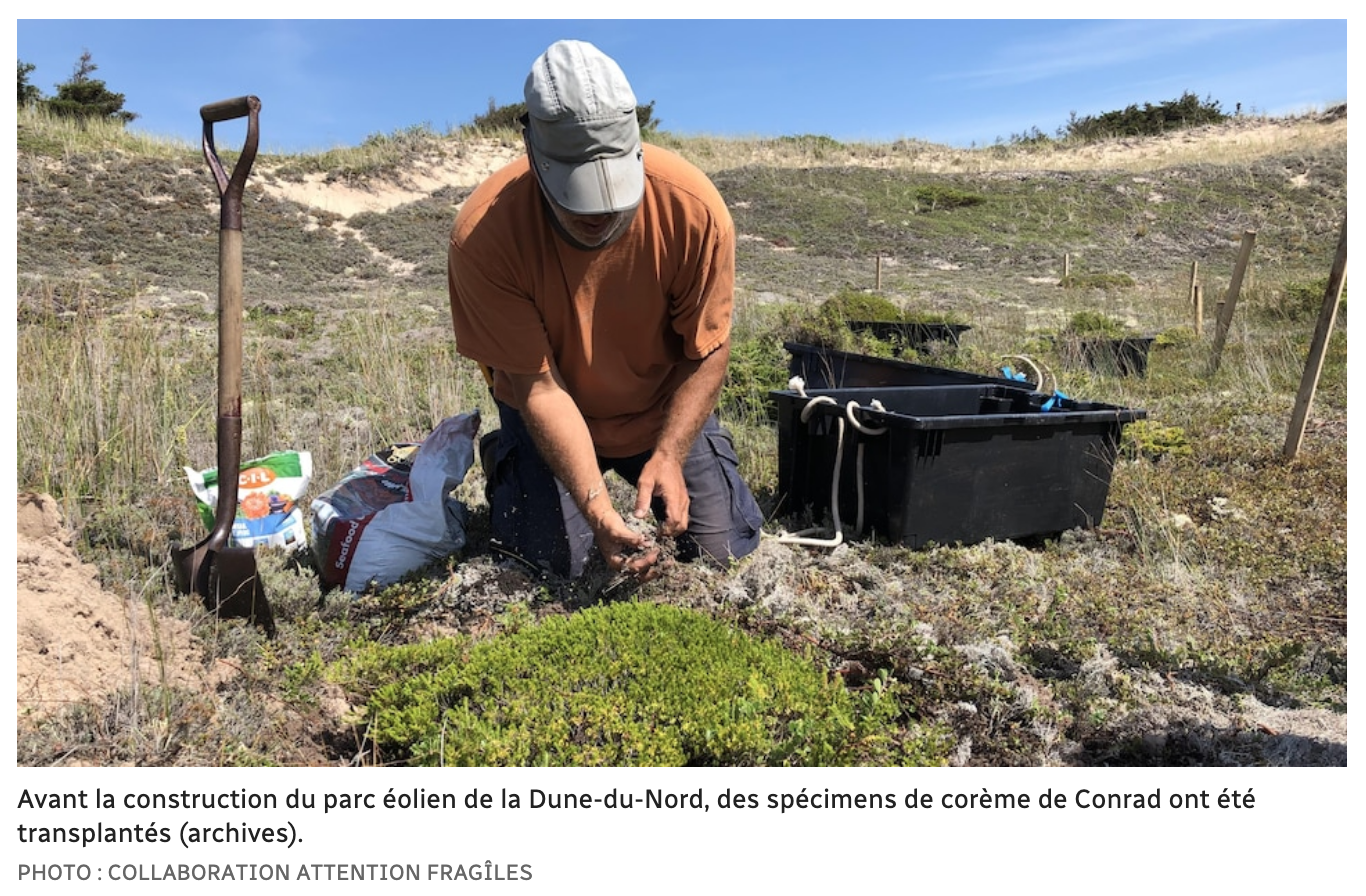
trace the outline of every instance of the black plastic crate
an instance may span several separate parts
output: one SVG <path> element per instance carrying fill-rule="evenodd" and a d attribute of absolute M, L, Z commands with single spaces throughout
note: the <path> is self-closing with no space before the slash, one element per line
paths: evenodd
<path fill-rule="evenodd" d="M 920 348 L 937 341 L 950 342 L 956 347 L 962 334 L 971 329 L 971 325 L 940 322 L 915 322 L 848 320 L 846 324 L 852 331 L 870 333 L 879 339 L 893 344 L 895 350 L 899 353 L 906 348 Z"/>
<path fill-rule="evenodd" d="M 1012 386 L 976 385 L 808 390 L 806 396 L 787 390 L 770 393 L 778 412 L 780 513 L 794 513 L 808 508 L 818 516 L 829 509 L 842 420 L 843 448 L 839 474 L 839 516 L 850 534 L 862 519 L 862 533 L 914 547 L 1053 535 L 1077 527 L 1094 527 L 1101 522 L 1123 425 L 1147 417 L 1143 410 L 1065 399 Z M 877 434 L 864 433 L 847 420 L 851 401 L 853 418 L 866 427 L 885 430 Z M 833 400 L 816 402 L 803 422 L 803 410 L 819 395 Z"/>
<path fill-rule="evenodd" d="M 1078 361 L 1094 371 L 1107 375 L 1143 377 L 1147 375 L 1150 349 L 1156 338 L 1131 336 L 1122 338 L 1081 337 L 1064 343 L 1065 352 L 1071 360 Z"/>
<path fill-rule="evenodd" d="M 1028 388 L 1027 384 L 1007 379 L 947 368 L 919 364 L 902 360 L 849 352 L 797 342 L 785 342 L 784 347 L 790 354 L 789 375 L 802 377 L 806 390 L 819 389 L 866 387 L 963 385 L 970 384 L 1001 385 L 1017 388 Z"/>

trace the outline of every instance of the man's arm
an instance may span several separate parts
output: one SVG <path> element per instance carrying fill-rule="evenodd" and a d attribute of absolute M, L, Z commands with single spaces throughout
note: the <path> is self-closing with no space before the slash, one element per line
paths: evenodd
<path fill-rule="evenodd" d="M 689 499 L 683 475 L 683 465 L 705 422 L 715 409 L 724 380 L 730 353 L 729 340 L 700 361 L 686 361 L 675 368 L 669 384 L 672 394 L 667 407 L 663 429 L 652 455 L 641 472 L 634 516 L 641 519 L 647 514 L 653 497 L 661 497 L 665 508 L 665 518 L 660 532 L 667 536 L 675 536 L 686 530 L 689 522 Z"/>
<path fill-rule="evenodd" d="M 594 533 L 597 546 L 611 569 L 631 573 L 644 581 L 657 576 L 658 549 L 653 549 L 645 535 L 630 528 L 612 503 L 599 468 L 589 429 L 580 409 L 566 390 L 557 369 L 552 365 L 551 370 L 542 374 L 509 375 L 516 403 L 539 451 L 553 473 L 566 487 Z"/>

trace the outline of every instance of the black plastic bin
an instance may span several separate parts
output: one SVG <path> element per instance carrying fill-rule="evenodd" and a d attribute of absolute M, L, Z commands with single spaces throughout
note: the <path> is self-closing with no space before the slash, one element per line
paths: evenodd
<path fill-rule="evenodd" d="M 797 342 L 785 342 L 784 347 L 790 354 L 789 375 L 802 377 L 806 390 L 819 389 L 865 387 L 966 385 L 970 384 L 999 385 L 1028 389 L 1029 385 L 1017 381 L 947 368 L 918 364 L 902 360 L 849 352 Z"/>
<path fill-rule="evenodd" d="M 893 344 L 898 353 L 905 348 L 919 348 L 936 341 L 946 341 L 958 345 L 961 334 L 971 329 L 971 325 L 940 322 L 914 322 L 847 320 L 846 325 L 855 332 L 869 332 L 877 338 Z"/>
<path fill-rule="evenodd" d="M 1147 417 L 1143 410 L 1065 399 L 1013 387 L 993 385 L 808 390 L 806 396 L 787 390 L 770 393 L 778 412 L 780 513 L 810 510 L 818 516 L 829 509 L 841 421 L 844 417 L 838 512 L 845 530 L 852 533 L 858 524 L 861 482 L 862 533 L 913 547 L 1053 535 L 1077 527 L 1094 527 L 1101 522 L 1123 425 Z M 868 427 L 886 427 L 881 434 L 865 434 L 845 419 L 849 402 L 856 420 Z M 803 423 L 802 410 L 820 394 L 834 402 L 817 402 Z M 876 399 L 885 410 L 871 409 Z"/>
<path fill-rule="evenodd" d="M 1147 377 L 1149 351 L 1156 337 L 1130 337 L 1119 338 L 1081 337 L 1065 343 L 1065 349 L 1071 356 L 1092 370 L 1104 374 L 1122 376 Z"/>

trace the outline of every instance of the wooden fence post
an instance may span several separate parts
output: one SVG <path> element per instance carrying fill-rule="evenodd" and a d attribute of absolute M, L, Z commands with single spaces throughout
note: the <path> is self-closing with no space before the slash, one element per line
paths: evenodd
<path fill-rule="evenodd" d="M 1345 279 L 1347 255 L 1347 222 L 1344 216 L 1339 242 L 1320 313 L 1297 395 L 1283 453 L 1285 460 L 1291 460 L 1296 456 L 1301 445 L 1309 411 L 1322 369 L 1335 320 L 1340 303 L 1342 289 Z"/>
<path fill-rule="evenodd" d="M 1225 300 L 1220 303 L 1215 332 L 1214 345 L 1210 359 L 1208 372 L 1211 376 L 1218 372 L 1227 335 L 1243 280 L 1246 274 L 1256 235 L 1255 231 L 1248 230 L 1243 233 L 1239 255 Z"/>
<path fill-rule="evenodd" d="M 875 290 L 880 291 L 882 287 L 882 257 L 880 254 L 875 257 Z"/>
<path fill-rule="evenodd" d="M 1191 266 L 1189 296 L 1193 311 L 1194 332 L 1197 337 L 1202 336 L 1203 324 L 1203 297 L 1198 278 L 1199 261 L 1192 261 Z"/>

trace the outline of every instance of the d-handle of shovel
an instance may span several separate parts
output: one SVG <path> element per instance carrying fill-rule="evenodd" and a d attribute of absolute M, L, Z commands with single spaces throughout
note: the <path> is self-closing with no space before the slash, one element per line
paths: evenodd
<path fill-rule="evenodd" d="M 201 106 L 200 112 L 203 125 L 203 149 L 205 158 L 213 173 L 221 197 L 220 228 L 224 230 L 242 230 L 242 200 L 245 183 L 256 155 L 259 142 L 259 112 L 262 104 L 256 96 L 248 95 Z M 216 123 L 243 117 L 248 119 L 246 138 L 237 162 L 229 176 L 217 154 L 214 142 L 213 127 Z"/>

